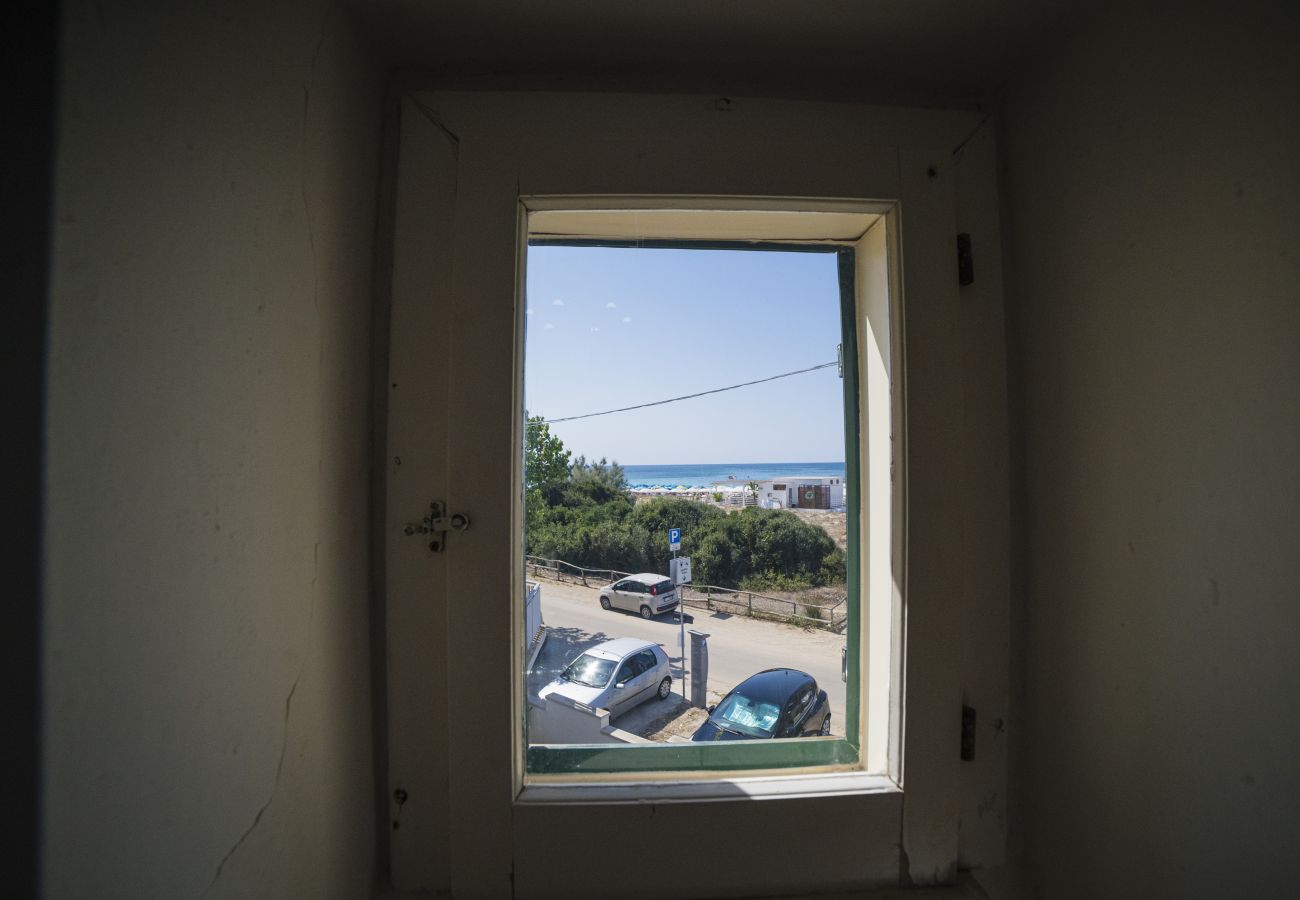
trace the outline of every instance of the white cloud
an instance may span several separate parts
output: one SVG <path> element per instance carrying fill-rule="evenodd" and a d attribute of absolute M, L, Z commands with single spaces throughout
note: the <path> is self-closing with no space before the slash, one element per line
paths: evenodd
<path fill-rule="evenodd" d="M 618 305 L 612 301 L 605 304 L 605 308 L 610 309 L 615 309 Z"/>
<path fill-rule="evenodd" d="M 599 332 L 601 328 L 597 327 L 593 327 L 589 330 L 591 330 L 591 332 Z"/>
<path fill-rule="evenodd" d="M 563 307 L 565 304 L 563 300 L 559 298 L 553 300 L 552 306 Z"/>
<path fill-rule="evenodd" d="M 629 316 L 624 316 L 622 320 L 625 323 L 630 323 L 633 319 Z"/>
<path fill-rule="evenodd" d="M 554 324 L 547 322 L 544 327 L 544 330 L 551 330 L 554 328 Z"/>

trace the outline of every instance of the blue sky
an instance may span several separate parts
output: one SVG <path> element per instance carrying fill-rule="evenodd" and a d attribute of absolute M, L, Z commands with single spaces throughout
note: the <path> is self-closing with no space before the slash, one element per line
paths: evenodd
<path fill-rule="evenodd" d="M 529 414 L 558 418 L 643 403 L 770 376 L 835 360 L 840 336 L 838 284 L 834 253 L 562 247 L 530 247 L 528 253 L 525 377 Z M 626 465 L 712 463 L 843 461 L 842 381 L 833 367 L 721 394 L 551 426 L 572 452 L 594 458 L 603 456 Z"/>

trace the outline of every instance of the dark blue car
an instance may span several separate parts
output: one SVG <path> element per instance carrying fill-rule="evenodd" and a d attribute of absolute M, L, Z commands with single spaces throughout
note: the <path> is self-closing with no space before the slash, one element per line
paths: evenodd
<path fill-rule="evenodd" d="M 719 704 L 710 708 L 710 718 L 692 735 L 692 741 L 739 740 L 830 735 L 831 717 L 827 693 L 819 689 L 813 677 L 801 671 L 790 669 L 769 669 L 751 676 L 728 693 Z"/>

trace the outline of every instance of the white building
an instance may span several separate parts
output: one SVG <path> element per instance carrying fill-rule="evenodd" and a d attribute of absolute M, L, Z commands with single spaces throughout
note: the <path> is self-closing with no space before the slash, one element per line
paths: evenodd
<path fill-rule="evenodd" d="M 742 485 L 756 484 L 757 505 L 766 508 L 802 508 L 835 509 L 843 508 L 845 504 L 844 481 L 840 476 L 793 476 L 752 482 L 743 482 Z M 736 487 L 737 481 L 715 482 L 715 486 Z"/>

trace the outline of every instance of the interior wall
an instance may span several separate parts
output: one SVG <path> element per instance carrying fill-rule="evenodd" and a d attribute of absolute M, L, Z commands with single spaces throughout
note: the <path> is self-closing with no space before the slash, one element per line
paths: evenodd
<path fill-rule="evenodd" d="M 334 3 L 104 4 L 76 1 L 65 4 L 47 378 L 44 658 L 44 882 L 48 897 L 366 896 L 375 877 L 367 584 L 369 316 L 381 88 L 379 69 L 346 13 Z"/>
<path fill-rule="evenodd" d="M 1047 53 L 1009 84 L 1002 113 L 1014 341 L 1019 362 L 1013 386 L 1023 418 L 1025 599 L 1022 682 L 1029 725 L 1022 782 L 1028 886 L 1038 898 L 1290 896 L 1300 878 L 1295 842 L 1300 832 L 1300 686 L 1294 636 L 1300 632 L 1300 468 L 1296 464 L 1300 435 L 1300 296 L 1296 249 L 1300 244 L 1300 74 L 1294 50 L 1300 43 L 1295 10 L 1239 4 L 1194 14 L 1121 11 Z"/>

